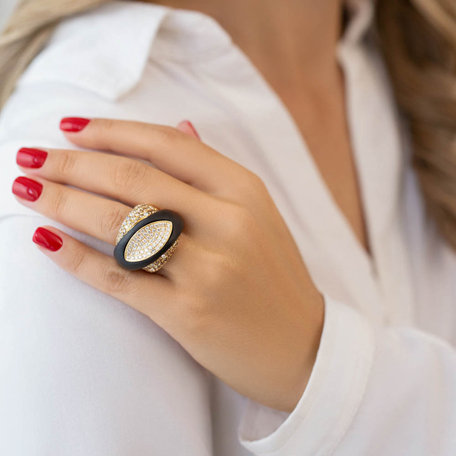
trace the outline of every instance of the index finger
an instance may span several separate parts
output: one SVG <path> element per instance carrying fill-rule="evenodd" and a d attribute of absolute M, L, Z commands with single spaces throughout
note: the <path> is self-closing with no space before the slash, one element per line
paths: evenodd
<path fill-rule="evenodd" d="M 225 189 L 241 178 L 243 173 L 247 174 L 247 169 L 193 137 L 170 126 L 133 121 L 97 118 L 90 119 L 74 118 L 63 118 L 59 126 L 65 133 L 67 138 L 74 143 L 82 147 L 115 152 L 148 160 L 163 171 L 197 188 L 215 194 L 220 187 Z"/>

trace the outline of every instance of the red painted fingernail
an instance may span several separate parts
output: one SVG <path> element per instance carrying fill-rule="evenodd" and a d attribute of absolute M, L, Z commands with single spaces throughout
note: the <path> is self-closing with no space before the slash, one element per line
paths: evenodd
<path fill-rule="evenodd" d="M 38 199 L 41 193 L 43 188 L 42 184 L 34 180 L 30 179 L 26 177 L 20 176 L 14 180 L 12 188 L 13 193 L 21 198 L 25 199 L 29 201 L 34 201 Z"/>
<path fill-rule="evenodd" d="M 188 130 L 188 132 L 194 136 L 198 139 L 201 140 L 200 136 L 191 122 L 187 120 L 181 121 L 179 125 L 184 127 L 184 128 Z"/>
<path fill-rule="evenodd" d="M 63 240 L 57 235 L 49 230 L 42 227 L 40 227 L 35 230 L 33 237 L 33 242 L 47 249 L 52 251 L 56 251 L 60 249 L 63 244 Z"/>
<path fill-rule="evenodd" d="M 29 148 L 21 148 L 17 153 L 16 159 L 16 163 L 21 166 L 29 168 L 40 168 L 44 163 L 48 154 L 47 152 L 39 149 Z"/>
<path fill-rule="evenodd" d="M 86 126 L 90 121 L 91 120 L 86 118 L 72 117 L 69 117 L 61 119 L 60 124 L 60 129 L 67 132 L 78 132 L 84 129 Z"/>

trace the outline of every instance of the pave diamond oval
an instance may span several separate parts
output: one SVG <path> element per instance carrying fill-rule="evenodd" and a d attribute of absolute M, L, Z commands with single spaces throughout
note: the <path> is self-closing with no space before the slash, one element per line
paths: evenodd
<path fill-rule="evenodd" d="M 160 220 L 148 224 L 138 230 L 131 238 L 128 242 L 125 248 L 124 255 L 125 260 L 129 262 L 135 262 L 144 260 L 151 257 L 163 248 L 172 233 L 173 223 L 168 220 Z"/>

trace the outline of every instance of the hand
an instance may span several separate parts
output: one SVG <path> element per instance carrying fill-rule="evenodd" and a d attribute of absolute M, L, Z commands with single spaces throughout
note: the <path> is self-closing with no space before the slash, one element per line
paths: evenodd
<path fill-rule="evenodd" d="M 181 130 L 162 125 L 104 119 L 78 120 L 61 122 L 69 140 L 80 147 L 114 152 L 46 149 L 31 160 L 31 152 L 19 152 L 17 162 L 28 176 L 15 179 L 13 190 L 21 203 L 68 226 L 114 245 L 119 226 L 134 205 L 144 203 L 176 211 L 183 217 L 185 225 L 174 254 L 158 273 L 124 270 L 113 258 L 89 247 L 54 227 L 37 230 L 33 240 L 49 247 L 40 249 L 59 266 L 94 287 L 120 300 L 151 318 L 185 348 L 195 360 L 240 393 L 266 406 L 289 412 L 293 410 L 306 387 L 318 349 L 324 317 L 323 299 L 311 280 L 293 238 L 261 179 L 255 174 L 206 145 L 191 134 L 188 122 Z M 148 160 L 153 166 L 142 162 L 137 158 Z"/>

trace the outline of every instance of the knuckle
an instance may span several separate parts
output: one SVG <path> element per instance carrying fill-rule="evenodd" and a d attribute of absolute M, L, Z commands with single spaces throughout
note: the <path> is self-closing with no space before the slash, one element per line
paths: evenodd
<path fill-rule="evenodd" d="M 121 160 L 119 164 L 114 167 L 113 184 L 117 190 L 130 192 L 134 189 L 142 187 L 145 179 L 147 170 L 146 166 L 137 161 L 130 159 L 124 159 L 126 160 Z"/>
<path fill-rule="evenodd" d="M 233 204 L 226 212 L 227 216 L 225 218 L 225 234 L 229 240 L 235 240 L 237 241 L 249 237 L 251 233 L 253 233 L 256 227 L 256 220 L 254 216 L 247 207 L 241 205 Z"/>
<path fill-rule="evenodd" d="M 187 286 L 183 292 L 179 312 L 185 327 L 188 331 L 189 335 L 196 335 L 201 334 L 209 329 L 219 316 L 220 293 L 227 290 L 232 277 L 232 270 L 233 266 L 228 256 L 221 253 L 213 252 L 207 256 L 201 266 L 198 275 L 199 279 L 192 285 Z"/>
<path fill-rule="evenodd" d="M 104 214 L 99 214 L 99 224 L 98 222 L 100 232 L 106 237 L 114 240 L 118 232 L 121 225 L 127 214 L 123 209 L 123 207 L 114 206 Z"/>
<path fill-rule="evenodd" d="M 107 134 L 111 131 L 115 129 L 116 120 L 115 119 L 105 118 L 100 118 L 96 119 L 93 119 L 91 123 L 92 123 L 92 126 L 95 126 L 99 132 L 103 134 Z"/>
<path fill-rule="evenodd" d="M 103 271 L 101 279 L 104 289 L 107 293 L 112 295 L 125 294 L 131 293 L 132 289 L 132 279 L 131 275 L 128 271 L 124 272 L 117 269 L 111 268 L 107 268 Z"/>
<path fill-rule="evenodd" d="M 207 305 L 202 298 L 199 298 L 197 294 L 190 294 L 188 291 L 181 299 L 180 314 L 182 323 L 188 334 L 194 336 L 201 333 L 209 320 L 210 313 Z"/>
<path fill-rule="evenodd" d="M 200 298 L 198 305 L 197 310 L 202 311 L 201 306 L 207 303 L 214 302 L 223 290 L 226 290 L 229 283 L 233 276 L 233 268 L 232 257 L 226 252 L 218 251 L 216 252 L 212 252 L 205 257 L 204 262 L 200 267 L 197 294 Z M 210 312 L 208 308 L 206 312 Z"/>
<path fill-rule="evenodd" d="M 159 144 L 167 144 L 175 142 L 182 137 L 182 132 L 181 132 L 175 128 L 168 126 L 162 126 L 157 127 L 155 131 L 156 139 Z"/>
<path fill-rule="evenodd" d="M 57 162 L 57 170 L 58 174 L 62 176 L 66 176 L 70 175 L 73 171 L 75 166 L 76 158 L 74 154 L 68 151 L 64 151 L 58 155 L 59 158 Z"/>
<path fill-rule="evenodd" d="M 50 202 L 50 208 L 53 214 L 60 216 L 65 213 L 68 203 L 68 193 L 64 190 L 56 190 Z"/>
<path fill-rule="evenodd" d="M 237 177 L 236 182 L 236 192 L 244 201 L 246 197 L 250 199 L 254 196 L 255 197 L 266 194 L 267 190 L 266 186 L 263 180 L 255 173 L 249 170 L 245 171 L 241 175 Z"/>
<path fill-rule="evenodd" d="M 261 177 L 257 174 L 249 171 L 250 185 L 253 190 L 257 192 L 267 192 L 266 184 L 264 182 Z"/>
<path fill-rule="evenodd" d="M 204 272 L 205 282 L 208 286 L 208 290 L 214 289 L 218 289 L 221 284 L 225 281 L 227 276 L 227 272 L 229 269 L 229 264 L 228 257 L 223 253 L 212 253 L 209 258 L 206 259 L 206 267 Z"/>
<path fill-rule="evenodd" d="M 83 268 L 84 266 L 85 260 L 86 258 L 83 250 L 81 249 L 73 249 L 71 256 L 68 256 L 68 268 L 74 275 L 78 275 Z"/>

